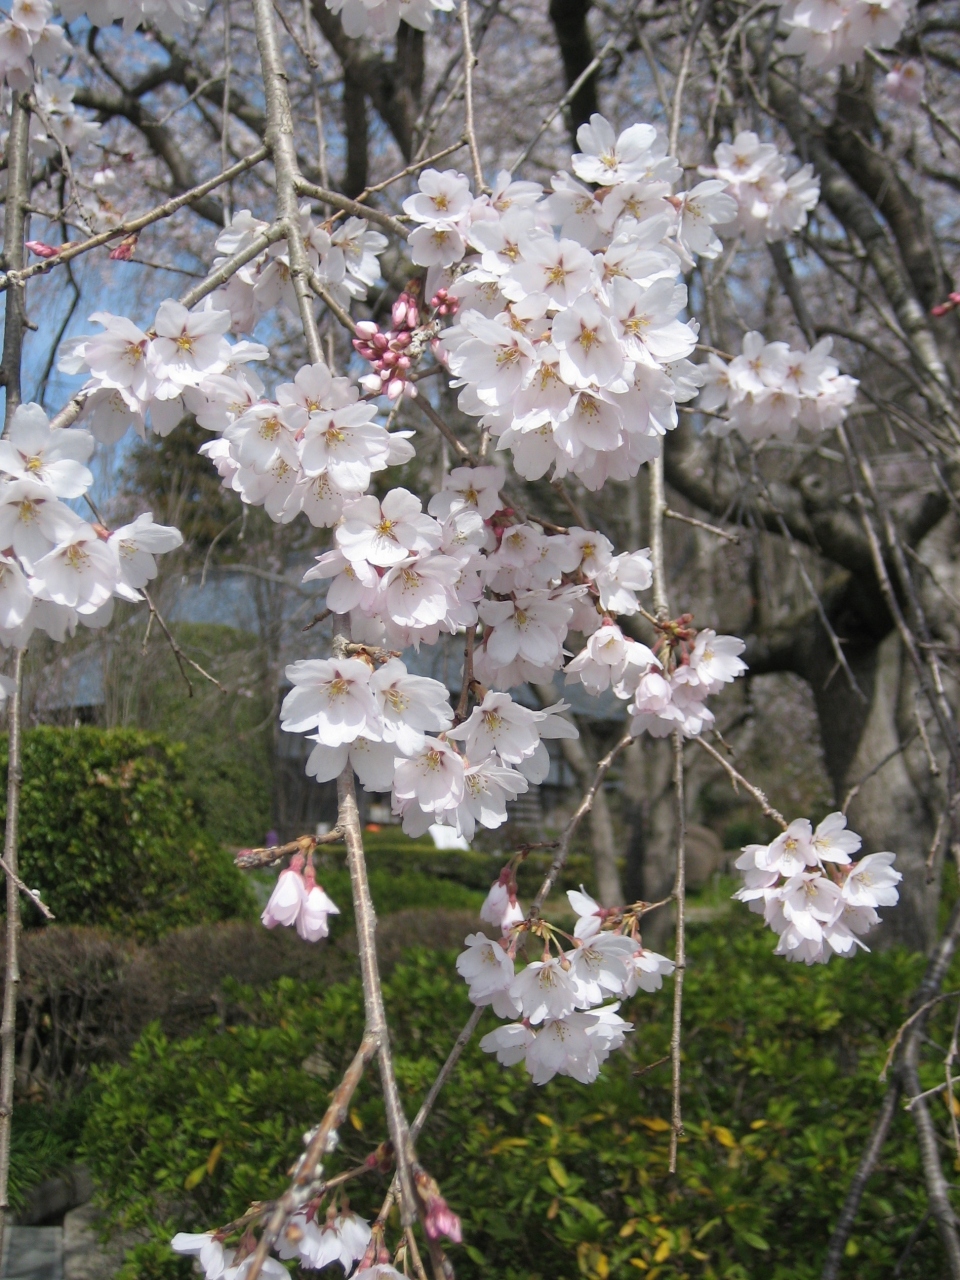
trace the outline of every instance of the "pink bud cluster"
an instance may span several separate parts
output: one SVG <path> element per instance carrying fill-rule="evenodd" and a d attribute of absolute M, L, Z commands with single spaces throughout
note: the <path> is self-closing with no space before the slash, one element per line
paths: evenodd
<path fill-rule="evenodd" d="M 356 326 L 356 337 L 353 344 L 358 353 L 371 363 L 375 375 L 379 375 L 379 384 L 368 389 L 387 395 L 390 400 L 397 400 L 406 390 L 412 395 L 414 387 L 406 382 L 413 363 L 409 350 L 420 325 L 420 310 L 416 298 L 405 290 L 399 295 L 392 308 L 390 329 L 382 332 L 375 321 L 360 321 Z"/>

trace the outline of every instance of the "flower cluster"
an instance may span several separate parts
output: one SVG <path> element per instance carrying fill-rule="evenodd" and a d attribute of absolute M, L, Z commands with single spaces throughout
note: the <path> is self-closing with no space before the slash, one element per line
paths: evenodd
<path fill-rule="evenodd" d="M 610 687 L 617 697 L 630 701 L 631 731 L 636 737 L 647 731 L 652 737 L 664 737 L 678 729 L 686 737 L 694 737 L 713 725 L 714 717 L 705 700 L 745 671 L 747 666 L 739 656 L 746 646 L 738 637 L 719 635 L 709 627 L 698 632 L 691 627 L 689 614 L 661 625 L 657 653 L 623 634 L 619 626 L 608 617 L 589 638 L 585 647 L 565 668 L 567 683 L 578 681 L 594 695 Z"/>
<path fill-rule="evenodd" d="M 738 208 L 719 180 L 706 180 L 687 192 L 673 194 L 682 171 L 652 126 L 638 123 L 617 136 L 605 119 L 596 114 L 577 133 L 582 151 L 572 158 L 574 173 L 554 176 L 551 192 L 501 173 L 491 194 L 473 198 L 468 178 L 456 172 L 423 171 L 417 193 L 404 201 L 404 210 L 417 225 L 409 238 L 412 260 L 428 268 L 425 297 L 443 288 L 460 303 L 456 324 L 443 331 L 437 352 L 461 387 L 459 405 L 512 452 L 515 469 L 526 479 L 574 474 L 590 489 L 597 490 L 609 479 L 627 480 L 660 451 L 662 435 L 677 424 L 676 402 L 693 398 L 701 376 L 688 359 L 696 344 L 698 325 L 681 319 L 688 297 L 677 276 L 693 255 L 716 256 L 721 247 L 712 225 L 731 221 Z"/>
<path fill-rule="evenodd" d="M 58 156 L 62 147 L 74 156 L 79 155 L 87 145 L 97 140 L 101 127 L 98 122 L 81 117 L 73 101 L 75 89 L 51 77 L 37 81 L 33 91 L 37 111 L 31 115 L 30 126 L 31 145 L 35 152 L 47 158 Z"/>
<path fill-rule="evenodd" d="M 401 19 L 418 30 L 425 31 L 431 27 L 435 10 L 446 12 L 453 11 L 454 5 L 453 0 L 326 0 L 327 7 L 333 14 L 340 14 L 345 35 L 356 38 L 363 36 L 392 36 L 396 34 Z"/>
<path fill-rule="evenodd" d="M 391 657 L 378 665 L 368 650 L 357 644 L 358 657 L 298 661 L 286 669 L 293 687 L 280 709 L 282 726 L 288 732 L 306 732 L 316 743 L 307 762 L 307 773 L 322 782 L 335 778 L 349 762 L 367 791 L 392 793 L 393 810 L 409 835 L 421 835 L 432 825 L 449 825 L 470 840 L 478 825 L 494 829 L 507 820 L 506 804 L 545 776 L 550 761 L 540 739 L 576 735 L 576 728 L 560 714 L 566 707 L 562 702 L 538 712 L 521 706 L 504 693 L 488 692 L 466 721 L 455 728 L 447 690 L 439 681 L 410 674 L 401 660 Z"/>
<path fill-rule="evenodd" d="M 238 1250 L 224 1247 L 221 1240 L 212 1233 L 191 1233 L 179 1232 L 172 1238 L 171 1247 L 177 1253 L 194 1258 L 206 1280 L 245 1280 L 252 1263 L 252 1253 L 237 1264 L 235 1260 Z M 269 1256 L 265 1261 L 260 1273 L 266 1280 L 284 1280 L 289 1274 L 286 1268 Z"/>
<path fill-rule="evenodd" d="M 305 857 L 299 853 L 294 855 L 287 869 L 281 872 L 261 917 L 263 924 L 270 929 L 278 925 L 295 926 L 298 933 L 305 941 L 314 942 L 327 937 L 329 933 L 328 919 L 330 915 L 339 914 L 339 910 L 317 882 L 311 855 L 304 870 Z"/>
<path fill-rule="evenodd" d="M 0 444 L 0 644 L 22 648 L 36 628 L 61 641 L 80 621 L 91 628 L 105 625 L 112 615 L 114 598 L 141 601 L 141 589 L 157 574 L 155 555 L 180 547 L 183 538 L 176 529 L 155 524 L 150 512 L 111 532 L 99 524 L 87 523 L 65 500 L 82 498 L 94 480 L 87 464 L 95 447 L 93 437 L 85 430 L 53 428 L 38 404 L 23 404 L 14 411 L 8 431 Z"/>
<path fill-rule="evenodd" d="M 775 954 L 808 964 L 827 962 L 833 953 L 851 956 L 858 946 L 867 950 L 860 937 L 880 922 L 876 907 L 896 905 L 901 873 L 893 869 L 895 854 L 884 852 L 868 855 L 853 863 L 850 856 L 861 848 L 861 837 L 846 828 L 846 816 L 838 812 L 828 815 L 814 830 L 807 819 L 794 820 L 770 845 L 747 845 L 735 865 L 744 873 L 744 886 L 734 896 L 762 915 L 769 927 L 780 935 Z"/>
<path fill-rule="evenodd" d="M 867 47 L 890 47 L 896 43 L 913 10 L 912 0 L 882 0 L 878 4 L 872 0 L 781 0 L 783 18 L 790 32 L 785 48 L 785 53 L 802 55 L 808 66 L 828 69 L 840 66 L 853 68 Z"/>
<path fill-rule="evenodd" d="M 709 429 L 716 435 L 726 435 L 735 428 L 745 440 L 752 442 L 774 438 L 793 440 L 800 426 L 817 434 L 842 424 L 856 395 L 857 379 L 839 373 L 837 362 L 831 355 L 832 338 L 824 338 L 808 351 L 793 351 L 785 341 L 767 342 L 758 332 L 749 332 L 743 338 L 742 353 L 729 362 L 712 353 L 704 370 L 706 381 L 699 395 L 698 408 L 713 414 L 726 407 L 727 417 L 715 417 Z"/>
<path fill-rule="evenodd" d="M 619 1000 L 633 995 L 639 989 L 655 992 L 675 967 L 668 958 L 642 948 L 635 914 L 604 910 L 583 891 L 569 891 L 567 896 L 578 918 L 570 948 L 565 950 L 559 941 L 559 931 L 540 921 L 534 927 L 544 939 L 543 958 L 516 970 L 517 945 L 524 931 L 523 916 L 518 904 L 510 866 L 492 888 L 481 911 L 481 919 L 501 928 L 501 938 L 492 940 L 481 932 L 466 937 L 466 949 L 457 959 L 457 970 L 468 984 L 470 1000 L 477 1006 L 491 1006 L 497 1017 L 517 1019 L 495 1029 L 481 1040 L 481 1048 L 507 1066 L 523 1061 L 535 1084 L 544 1084 L 559 1073 L 591 1084 L 610 1052 L 621 1046 L 632 1025 L 619 1015 Z M 614 928 L 602 928 L 608 920 Z"/>
<path fill-rule="evenodd" d="M 288 1222 L 278 1243 L 277 1253 L 284 1260 L 297 1259 L 299 1266 L 307 1270 L 317 1270 L 337 1262 L 342 1266 L 345 1275 L 349 1275 L 366 1252 L 371 1239 L 371 1230 L 368 1222 L 355 1213 L 347 1211 L 337 1212 L 331 1204 L 323 1226 L 302 1212 L 293 1216 Z"/>
<path fill-rule="evenodd" d="M 161 303 L 152 327 L 144 331 L 127 318 L 104 312 L 95 313 L 89 318 L 103 327 L 104 333 L 80 336 L 63 344 L 58 369 L 73 374 L 87 371 L 90 376 L 82 388 L 84 399 L 82 415 L 96 438 L 105 444 L 118 441 L 132 424 L 142 438 L 146 434 L 148 414 L 153 430 L 163 437 L 173 430 L 190 408 L 199 412 L 210 398 L 226 398 L 226 388 L 213 380 L 222 375 L 239 379 L 239 369 L 249 361 L 265 359 L 269 353 L 263 345 L 249 342 L 232 345 L 224 337 L 230 326 L 230 313 L 207 305 L 191 311 L 178 302 L 169 299 Z M 243 373 L 246 397 L 251 398 L 249 387 L 259 384 L 254 375 Z"/>
<path fill-rule="evenodd" d="M 736 200 L 737 215 L 730 229 L 742 232 L 748 244 L 779 241 L 806 225 L 808 215 L 819 201 L 820 184 L 811 164 L 805 164 L 790 177 L 786 178 L 787 159 L 775 145 L 761 142 L 756 133 L 744 131 L 737 134 L 732 143 L 720 143 L 714 151 L 714 167 L 702 167 L 700 173 L 724 182 L 726 192 Z"/>
<path fill-rule="evenodd" d="M 486 684 L 506 689 L 528 680 L 551 680 L 564 661 L 563 645 L 569 629 L 593 632 L 601 621 L 595 602 L 623 613 L 637 612 L 636 590 L 650 586 L 651 568 L 645 551 L 614 556 L 612 544 L 600 534 L 576 528 L 551 536 L 532 523 L 520 522 L 504 507 L 498 491 L 505 475 L 499 466 L 458 467 L 449 473 L 424 514 L 419 499 L 404 489 L 389 490 L 380 501 L 369 495 L 344 503 L 334 548 L 320 556 L 304 580 L 331 578 L 326 604 L 337 615 L 349 615 L 355 639 L 396 647 L 436 642 L 441 630 L 452 634 L 483 621 L 484 634 L 475 656 L 474 675 Z"/>
<path fill-rule="evenodd" d="M 0 80 L 5 79 L 13 91 L 24 92 L 32 86 L 38 71 L 53 71 L 64 57 L 69 57 L 73 52 L 62 27 L 50 21 L 54 9 L 48 0 L 14 0 L 8 17 L 0 23 Z"/>
<path fill-rule="evenodd" d="M 309 265 L 316 279 L 341 306 L 348 307 L 352 299 L 363 299 L 380 276 L 379 256 L 387 246 L 386 237 L 371 228 L 364 219 L 352 217 L 336 225 L 316 223 L 311 216 L 309 203 L 299 209 L 301 235 Z M 286 239 L 271 245 L 232 275 L 227 283 L 212 294 L 213 305 L 231 312 L 231 328 L 240 333 L 250 333 L 262 317 L 282 303 L 295 316 L 299 311 L 291 274 Z M 252 248 L 269 225 L 244 210 L 238 212 L 216 240 L 218 255 L 212 265 L 213 271 L 229 258 Z"/>
<path fill-rule="evenodd" d="M 196 22 L 203 11 L 203 4 L 196 0 L 57 0 L 58 7 L 64 18 L 70 21 L 86 17 L 93 27 L 107 28 L 122 20 L 124 30 L 129 33 L 140 27 L 156 26 L 164 35 L 176 35 L 185 27 Z"/>

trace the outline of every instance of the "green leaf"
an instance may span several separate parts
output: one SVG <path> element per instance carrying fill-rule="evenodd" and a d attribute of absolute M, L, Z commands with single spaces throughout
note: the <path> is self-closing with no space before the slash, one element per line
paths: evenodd
<path fill-rule="evenodd" d="M 754 1249 L 761 1251 L 769 1251 L 770 1247 L 766 1240 L 761 1236 L 754 1232 L 750 1231 L 742 1231 L 738 1233 L 741 1238 Z"/>

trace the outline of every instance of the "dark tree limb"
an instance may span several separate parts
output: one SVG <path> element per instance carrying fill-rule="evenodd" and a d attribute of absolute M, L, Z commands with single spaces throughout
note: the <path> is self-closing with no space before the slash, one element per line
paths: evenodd
<path fill-rule="evenodd" d="M 345 69 L 343 85 L 343 112 L 346 141 L 346 168 L 343 184 L 343 192 L 353 199 L 366 189 L 369 175 L 368 156 L 368 124 L 366 95 L 362 83 L 349 69 Z"/>
<path fill-rule="evenodd" d="M 549 10 L 563 64 L 565 81 L 568 88 L 575 83 L 592 61 L 594 53 L 587 19 L 592 0 L 551 0 Z M 597 86 L 598 70 L 585 80 L 571 100 L 568 107 L 568 122 L 571 137 L 575 145 L 577 129 L 599 110 Z"/>
<path fill-rule="evenodd" d="M 115 94 L 88 88 L 78 88 L 74 94 L 74 103 L 96 111 L 102 120 L 119 117 L 123 118 L 140 131 L 150 149 L 166 166 L 170 174 L 173 194 L 181 194 L 200 184 L 192 164 L 175 141 L 171 130 L 159 122 L 140 100 L 130 94 L 120 93 Z M 217 197 L 206 195 L 191 201 L 190 207 L 202 218 L 218 226 L 223 226 L 223 204 Z"/>

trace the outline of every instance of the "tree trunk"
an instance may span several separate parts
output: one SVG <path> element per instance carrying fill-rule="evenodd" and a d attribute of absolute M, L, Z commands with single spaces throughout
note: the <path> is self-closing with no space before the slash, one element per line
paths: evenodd
<path fill-rule="evenodd" d="M 899 906 L 883 911 L 884 927 L 875 937 L 881 945 L 895 942 L 926 952 L 935 940 L 941 864 L 937 858 L 928 870 L 926 863 L 934 833 L 937 790 L 917 728 L 914 677 L 897 632 L 891 630 L 881 642 L 851 640 L 843 646 L 864 698 L 858 696 L 837 666 L 825 632 L 816 624 L 798 644 L 798 670 L 812 687 L 826 765 L 839 809 L 852 789 L 860 784 L 848 807 L 849 825 L 863 837 L 862 854 L 892 850 L 897 856 L 896 868 L 903 874 Z M 855 637 L 856 629 L 837 625 L 840 637 Z"/>
<path fill-rule="evenodd" d="M 863 852 L 894 851 L 897 856 L 896 867 L 903 874 L 898 907 L 882 912 L 885 923 L 877 941 L 899 942 L 919 950 L 929 950 L 935 939 L 941 863 L 936 857 L 929 870 L 926 865 L 934 830 L 934 782 L 916 731 L 914 681 L 898 633 L 892 632 L 874 651 L 867 712 L 858 719 L 855 746 L 851 752 L 853 734 L 847 732 L 848 748 L 843 754 L 836 752 L 831 771 L 839 805 L 853 786 L 861 784 L 848 809 L 849 825 L 864 838 Z M 829 726 L 838 724 L 829 689 L 816 695 L 826 744 Z M 914 741 L 903 750 L 899 749 L 913 736 Z"/>

